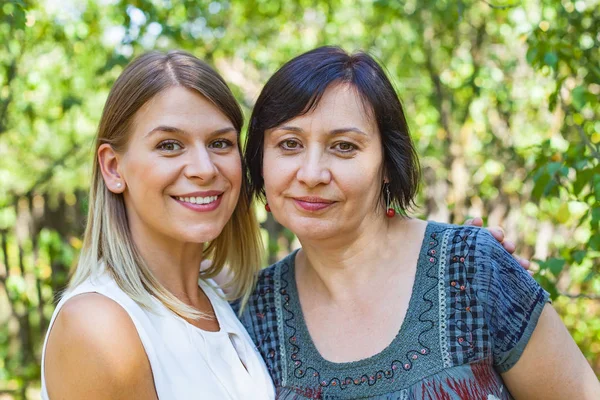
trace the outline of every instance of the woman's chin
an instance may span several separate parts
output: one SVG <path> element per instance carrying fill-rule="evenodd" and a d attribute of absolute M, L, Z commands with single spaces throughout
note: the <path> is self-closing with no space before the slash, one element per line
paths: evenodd
<path fill-rule="evenodd" d="M 340 227 L 335 221 L 321 220 L 309 219 L 311 220 L 295 221 L 288 225 L 282 224 L 291 231 L 294 232 L 300 241 L 320 241 L 329 239 L 336 236 L 339 236 L 343 230 Z"/>
<path fill-rule="evenodd" d="M 215 240 L 219 236 L 223 229 L 223 227 L 218 228 L 216 227 L 192 227 L 184 232 L 180 232 L 177 236 L 180 241 L 188 243 L 204 243 L 209 242 Z"/>

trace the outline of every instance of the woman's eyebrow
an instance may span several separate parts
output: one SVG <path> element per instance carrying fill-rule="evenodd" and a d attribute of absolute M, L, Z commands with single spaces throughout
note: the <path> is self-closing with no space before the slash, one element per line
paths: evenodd
<path fill-rule="evenodd" d="M 189 134 L 187 131 L 171 126 L 161 125 L 154 128 L 143 136 L 147 137 L 151 135 L 156 132 L 162 132 L 180 134 L 180 135 L 189 136 Z M 221 128 L 214 131 L 208 134 L 209 137 L 221 135 L 227 133 L 237 133 L 237 130 L 233 127 L 224 127 L 226 128 Z"/>
<path fill-rule="evenodd" d="M 343 127 L 345 128 L 340 128 L 332 130 L 329 133 L 332 135 L 336 135 L 351 132 L 357 133 L 363 135 L 368 136 L 368 134 L 362 130 L 358 128 L 354 127 Z"/>
<path fill-rule="evenodd" d="M 336 135 L 350 132 L 354 132 L 363 135 L 368 136 L 368 134 L 362 130 L 358 128 L 354 127 L 342 127 L 344 128 L 339 128 L 329 131 L 329 134 Z M 274 131 L 282 130 L 286 131 L 297 132 L 305 132 L 302 128 L 294 126 L 289 126 L 285 125 L 287 126 L 283 126 L 275 128 Z"/>
<path fill-rule="evenodd" d="M 233 133 L 237 135 L 238 132 L 237 131 L 234 127 L 225 127 L 216 130 L 208 134 L 209 137 L 212 137 L 230 133 Z"/>
<path fill-rule="evenodd" d="M 161 125 L 154 128 L 145 134 L 144 137 L 148 137 L 157 132 L 175 133 L 180 134 L 187 135 L 187 132 L 175 127 L 163 125 Z"/>
<path fill-rule="evenodd" d="M 287 131 L 296 132 L 304 132 L 304 130 L 302 128 L 294 126 L 290 126 L 286 125 L 284 126 L 276 127 L 273 131 L 283 130 Z"/>

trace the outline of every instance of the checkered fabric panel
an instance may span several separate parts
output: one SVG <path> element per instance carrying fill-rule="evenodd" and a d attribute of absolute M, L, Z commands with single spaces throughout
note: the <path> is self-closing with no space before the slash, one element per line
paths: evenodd
<path fill-rule="evenodd" d="M 279 350 L 279 339 L 277 333 L 277 318 L 275 304 L 275 293 L 274 286 L 276 269 L 272 266 L 261 271 L 256 288 L 250 297 L 248 303 L 240 320 L 247 330 L 258 349 L 265 362 L 270 374 L 274 381 L 275 385 L 281 384 L 281 359 Z"/>
<path fill-rule="evenodd" d="M 449 351 L 454 365 L 460 365 L 485 358 L 489 348 L 489 335 L 485 319 L 483 307 L 476 299 L 475 275 L 477 272 L 475 256 L 476 240 L 478 229 L 470 227 L 453 227 L 450 236 L 450 241 L 446 256 L 448 266 L 446 276 L 447 298 L 448 338 Z"/>

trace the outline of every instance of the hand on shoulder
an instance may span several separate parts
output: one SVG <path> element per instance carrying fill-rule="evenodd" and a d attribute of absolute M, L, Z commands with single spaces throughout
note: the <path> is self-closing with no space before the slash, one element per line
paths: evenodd
<path fill-rule="evenodd" d="M 69 299 L 62 307 L 52 327 L 48 340 L 43 368 L 49 399 L 80 399 L 85 398 L 90 400 L 111 399 L 157 399 L 150 364 L 134 324 L 126 311 L 114 301 L 98 293 L 85 293 Z"/>
<path fill-rule="evenodd" d="M 514 254 L 516 247 L 515 243 L 513 241 L 505 239 L 504 230 L 500 227 L 486 227 L 487 231 L 491 234 L 493 238 L 497 240 L 518 262 L 524 269 L 529 270 L 531 264 L 529 260 L 518 256 Z M 483 219 L 479 217 L 475 217 L 477 218 L 472 218 L 465 221 L 463 225 L 470 226 L 483 227 Z M 534 273 L 530 271 L 530 276 Z"/>

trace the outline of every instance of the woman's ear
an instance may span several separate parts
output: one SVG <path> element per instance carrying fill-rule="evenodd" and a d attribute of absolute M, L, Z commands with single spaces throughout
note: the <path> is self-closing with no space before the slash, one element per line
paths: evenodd
<path fill-rule="evenodd" d="M 117 194 L 123 193 L 126 185 L 124 180 L 120 173 L 119 163 L 120 161 L 118 155 L 110 144 L 104 143 L 98 149 L 98 160 L 102 175 L 106 185 L 109 190 L 114 193 Z"/>

